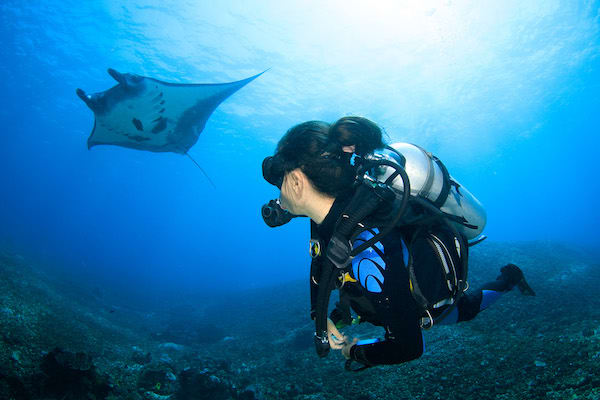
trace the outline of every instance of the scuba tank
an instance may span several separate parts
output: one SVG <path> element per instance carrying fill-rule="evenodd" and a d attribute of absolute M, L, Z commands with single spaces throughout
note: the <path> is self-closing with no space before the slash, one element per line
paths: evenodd
<path fill-rule="evenodd" d="M 468 239 L 473 239 L 480 235 L 486 223 L 486 213 L 481 203 L 465 188 L 450 176 L 443 163 L 435 156 L 416 145 L 405 143 L 394 143 L 381 150 L 377 150 L 372 157 L 373 160 L 382 159 L 393 162 L 403 167 L 409 177 L 411 195 L 429 200 L 446 214 L 454 216 L 464 222 L 452 221 L 457 230 Z M 404 188 L 403 179 L 399 176 L 393 176 L 395 171 L 392 167 L 383 165 L 377 167 L 372 171 L 373 177 L 379 181 L 384 182 L 391 178 L 390 186 L 402 193 Z"/>

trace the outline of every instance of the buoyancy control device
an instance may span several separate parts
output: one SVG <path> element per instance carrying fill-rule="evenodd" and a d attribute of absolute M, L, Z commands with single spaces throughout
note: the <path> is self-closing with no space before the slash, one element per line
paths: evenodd
<path fill-rule="evenodd" d="M 447 227 L 446 231 L 453 246 L 446 246 L 438 237 L 427 230 L 419 229 L 411 246 L 415 247 L 417 243 L 424 243 L 437 250 L 442 270 L 448 284 L 449 296 L 440 301 L 425 297 L 417 282 L 418 266 L 411 261 L 409 265 L 412 295 L 424 312 L 422 327 L 426 329 L 433 326 L 433 322 L 443 319 L 449 313 L 468 286 L 466 281 L 468 272 L 467 247 L 485 239 L 482 233 L 486 220 L 486 213 L 480 202 L 454 179 L 450 175 L 441 160 L 418 146 L 406 143 L 395 143 L 362 159 L 358 158 L 354 160 L 358 167 L 357 181 L 359 185 L 357 192 L 338 222 L 325 254 L 335 267 L 322 270 L 318 292 L 315 296 L 316 350 L 321 357 L 327 354 L 329 347 L 326 330 L 327 304 L 337 276 L 344 271 L 350 259 L 385 236 L 394 227 L 409 224 L 420 226 L 437 223 Z M 382 203 L 390 202 L 390 189 L 396 192 L 396 198 L 401 200 L 396 212 L 390 216 L 388 225 L 377 235 L 354 249 L 351 243 L 361 229 L 356 224 Z M 421 209 L 421 215 L 410 215 L 414 209 Z"/>
<path fill-rule="evenodd" d="M 451 301 L 443 301 L 450 305 L 455 304 L 458 298 L 466 288 L 467 268 L 467 256 L 459 251 L 484 239 L 482 233 L 486 220 L 485 210 L 479 201 L 467 190 L 451 177 L 443 163 L 430 153 L 416 145 L 405 143 L 395 143 L 362 158 L 355 156 L 353 162 L 357 169 L 355 194 L 337 223 L 323 257 L 314 256 L 311 271 L 311 301 L 313 308 L 311 312 L 316 324 L 315 342 L 317 353 L 322 357 L 328 353 L 327 318 L 329 298 L 340 274 L 344 272 L 352 258 L 378 241 L 395 227 L 405 225 L 422 226 L 438 223 L 443 224 L 457 243 L 455 247 L 460 253 L 458 259 L 450 257 L 452 252 L 438 251 L 446 276 L 457 278 L 451 289 Z M 384 204 L 395 204 L 385 226 L 379 233 L 357 247 L 352 246 L 353 240 L 360 232 L 360 222 Z M 277 201 L 272 201 L 262 207 L 262 216 L 270 227 L 282 226 L 294 217 L 281 208 Z M 280 187 L 280 180 L 268 179 L 279 175 L 271 172 L 275 157 L 267 157 L 263 163 L 263 174 L 268 182 Z M 419 241 L 432 247 L 443 248 L 442 244 L 426 230 L 421 230 L 413 246 Z M 424 311 L 434 307 L 441 302 L 431 305 L 430 299 L 419 299 L 418 286 L 416 291 L 411 292 Z M 417 283 L 417 270 L 411 272 L 411 284 Z M 311 231 L 311 250 L 314 241 L 320 248 L 318 240 Z M 434 318 L 438 319 L 439 313 L 429 314 L 431 327 Z M 325 258 L 329 260 L 330 264 L 319 262 Z M 448 274 L 456 267 L 458 273 Z M 447 306 L 438 311 L 448 310 Z"/>

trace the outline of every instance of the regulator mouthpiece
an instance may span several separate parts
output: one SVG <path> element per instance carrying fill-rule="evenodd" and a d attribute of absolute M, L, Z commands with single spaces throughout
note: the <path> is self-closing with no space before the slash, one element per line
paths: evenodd
<path fill-rule="evenodd" d="M 261 213 L 264 221 L 269 227 L 277 227 L 288 223 L 291 219 L 297 217 L 286 210 L 282 209 L 278 198 L 273 200 L 270 200 L 267 204 L 263 205 L 261 209 Z"/>

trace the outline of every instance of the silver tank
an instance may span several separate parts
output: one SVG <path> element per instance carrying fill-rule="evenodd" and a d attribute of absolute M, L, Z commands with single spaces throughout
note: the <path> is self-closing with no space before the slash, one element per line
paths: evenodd
<path fill-rule="evenodd" d="M 410 181 L 411 192 L 412 196 L 419 196 L 436 202 L 443 188 L 443 172 L 430 154 L 419 147 L 408 143 L 395 143 L 390 146 L 404 156 L 406 161 L 405 169 Z M 441 207 L 442 212 L 465 218 L 468 224 L 476 226 L 476 229 L 466 227 L 461 224 L 455 223 L 456 228 L 469 239 L 477 237 L 484 229 L 486 222 L 486 213 L 481 203 L 463 186 L 459 185 L 459 190 L 452 184 L 450 192 L 445 202 Z M 392 151 L 386 149 L 376 152 L 375 157 L 380 157 L 401 165 L 398 155 Z M 395 171 L 390 167 L 381 167 L 375 174 L 375 178 L 380 181 L 384 181 Z M 403 182 L 400 175 L 393 180 L 392 185 L 396 190 L 403 191 Z M 452 176 L 451 180 L 458 183 Z"/>

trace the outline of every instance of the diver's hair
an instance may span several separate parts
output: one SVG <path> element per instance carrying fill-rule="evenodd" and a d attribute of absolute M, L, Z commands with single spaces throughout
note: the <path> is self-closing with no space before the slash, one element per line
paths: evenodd
<path fill-rule="evenodd" d="M 341 196 L 351 191 L 356 175 L 355 169 L 349 162 L 348 157 L 343 157 L 339 154 L 334 154 L 328 151 L 330 125 L 322 121 L 308 121 L 290 128 L 278 143 L 277 148 L 277 155 L 284 161 L 284 172 L 288 172 L 296 168 L 300 168 L 318 191 L 333 197 Z"/>
<path fill-rule="evenodd" d="M 329 142 L 329 148 L 342 150 L 342 146 L 355 146 L 355 153 L 360 156 L 364 156 L 373 153 L 374 150 L 385 147 L 381 128 L 376 124 L 367 118 L 356 116 L 346 116 L 338 120 L 330 127 Z"/>

